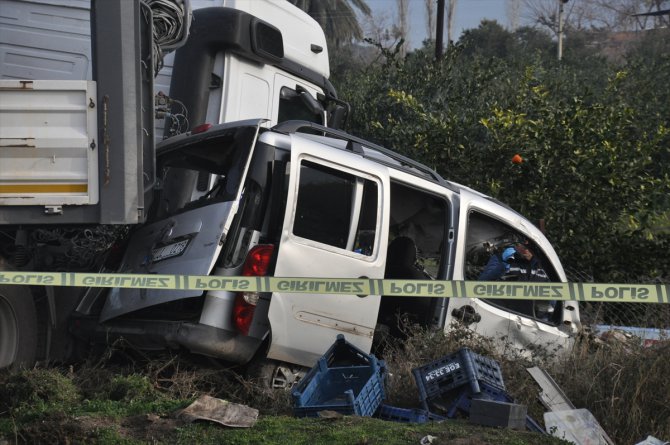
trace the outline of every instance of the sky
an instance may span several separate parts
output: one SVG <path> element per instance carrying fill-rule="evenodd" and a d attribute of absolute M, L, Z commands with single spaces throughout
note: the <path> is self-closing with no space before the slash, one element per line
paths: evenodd
<path fill-rule="evenodd" d="M 456 6 L 453 39 L 457 41 L 463 29 L 477 28 L 482 19 L 496 20 L 503 26 L 508 26 L 507 9 L 507 0 L 457 0 Z M 421 46 L 422 42 L 427 36 L 426 23 L 425 0 L 409 0 L 410 30 L 409 44 L 413 48 Z M 389 24 L 394 24 L 397 16 L 397 0 L 365 0 L 372 10 L 373 16 L 383 18 Z M 446 42 L 446 29 L 444 36 Z"/>

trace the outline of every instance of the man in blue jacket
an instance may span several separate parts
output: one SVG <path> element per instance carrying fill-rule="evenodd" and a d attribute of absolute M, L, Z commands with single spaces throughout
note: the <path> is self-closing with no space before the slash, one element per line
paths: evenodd
<path fill-rule="evenodd" d="M 503 249 L 500 255 L 496 254 L 492 255 L 478 279 L 482 281 L 511 280 L 518 281 L 539 282 L 550 281 L 539 260 L 534 254 L 527 244 L 518 242 Z"/>
<path fill-rule="evenodd" d="M 541 263 L 540 259 L 535 255 L 527 243 L 517 242 L 504 248 L 500 254 L 494 253 L 477 279 L 483 281 L 496 281 L 547 282 L 549 278 Z M 495 303 L 521 313 L 529 315 L 544 320 L 550 320 L 555 305 L 555 301 L 507 300 L 500 300 L 490 300 Z"/>

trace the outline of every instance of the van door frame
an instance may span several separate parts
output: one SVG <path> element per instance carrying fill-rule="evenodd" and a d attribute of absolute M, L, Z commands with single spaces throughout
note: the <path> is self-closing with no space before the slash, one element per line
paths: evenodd
<path fill-rule="evenodd" d="M 492 338 L 505 337 L 507 342 L 523 352 L 540 345 L 569 348 L 572 341 L 572 336 L 579 327 L 579 323 L 573 321 L 579 317 L 577 309 L 566 310 L 565 303 L 561 319 L 555 324 L 545 322 L 489 303 L 485 300 L 476 298 L 459 298 L 451 302 L 445 325 L 445 331 L 450 330 L 450 322 L 457 319 L 453 312 L 462 307 L 470 305 L 481 318 L 477 321 L 466 322 L 471 329 L 486 337 Z M 471 212 L 478 212 L 512 228 L 525 236 L 540 248 L 556 273 L 559 281 L 565 282 L 566 278 L 558 257 L 551 246 L 536 227 L 515 212 L 486 198 L 478 199 L 478 195 L 461 192 L 460 227 L 453 280 L 465 280 L 466 248 L 469 226 L 468 222 Z"/>
<path fill-rule="evenodd" d="M 290 173 L 286 208 L 274 276 L 281 277 L 383 278 L 388 236 L 390 187 L 388 169 L 384 166 L 347 151 L 324 146 L 306 137 L 292 134 Z M 268 316 L 271 327 L 271 337 L 268 358 L 311 367 L 336 339 L 337 334 L 344 334 L 348 342 L 364 351 L 370 351 L 379 309 L 380 295 L 333 294 L 276 292 L 271 297 Z M 372 255 L 367 255 L 296 236 L 293 232 L 300 181 L 300 166 L 304 160 L 348 174 L 375 182 L 377 186 L 377 216 L 375 240 Z"/>

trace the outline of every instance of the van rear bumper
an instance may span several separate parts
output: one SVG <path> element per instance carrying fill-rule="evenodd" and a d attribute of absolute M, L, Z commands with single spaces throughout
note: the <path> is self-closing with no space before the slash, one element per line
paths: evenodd
<path fill-rule="evenodd" d="M 180 321 L 149 320 L 137 319 L 119 319 L 101 324 L 96 317 L 84 316 L 74 316 L 70 328 L 71 333 L 76 337 L 83 340 L 96 343 L 109 344 L 118 339 L 123 338 L 139 349 L 148 350 L 174 349 L 185 348 L 192 352 L 220 359 L 237 364 L 245 364 L 250 361 L 263 342 L 262 339 L 246 336 L 226 330 L 196 323 Z"/>

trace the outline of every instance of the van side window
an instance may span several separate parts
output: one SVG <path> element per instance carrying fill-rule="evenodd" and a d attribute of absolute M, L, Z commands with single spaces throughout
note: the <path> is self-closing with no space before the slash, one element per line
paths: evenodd
<path fill-rule="evenodd" d="M 424 277 L 433 279 L 442 278 L 444 273 L 445 251 L 445 238 L 449 223 L 448 202 L 442 197 L 396 182 L 391 183 L 391 205 L 390 242 L 397 238 L 408 238 L 412 240 L 416 247 L 417 258 L 416 262 L 426 276 Z"/>
<path fill-rule="evenodd" d="M 373 254 L 378 216 L 378 185 L 373 181 L 307 161 L 302 161 L 300 169 L 299 187 L 293 229 L 294 235 L 328 245 L 369 256 Z"/>
<path fill-rule="evenodd" d="M 521 232 L 496 219 L 485 214 L 474 211 L 469 214 L 467 231 L 465 276 L 466 280 L 505 281 L 559 281 L 555 269 L 540 248 Z M 489 304 L 502 308 L 546 322 L 551 323 L 558 318 L 560 306 L 546 301 L 503 299 L 486 299 Z M 516 255 L 514 246 L 520 244 L 532 253 L 532 261 L 525 261 L 521 257 L 519 262 L 515 263 L 514 258 L 510 259 L 510 255 Z"/>

